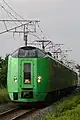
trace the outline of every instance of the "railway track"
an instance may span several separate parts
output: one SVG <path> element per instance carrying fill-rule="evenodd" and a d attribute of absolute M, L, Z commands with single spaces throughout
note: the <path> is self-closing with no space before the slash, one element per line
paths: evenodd
<path fill-rule="evenodd" d="M 14 103 L 16 104 L 12 103 L 8 103 L 6 104 L 0 104 L 0 114 L 4 112 L 9 110 L 10 109 L 15 108 L 19 106 L 19 104 Z"/>
<path fill-rule="evenodd" d="M 36 111 L 36 109 L 35 108 L 24 110 L 19 107 L 17 107 L 12 109 L 11 109 L 4 112 L 0 114 L 0 120 L 22 120 Z"/>
<path fill-rule="evenodd" d="M 5 112 L 0 113 L 0 120 L 1 120 L 9 115 L 14 112 L 15 112 L 20 109 L 20 107 L 16 107 L 11 109 L 5 111 Z"/>
<path fill-rule="evenodd" d="M 30 110 L 26 110 L 21 113 L 21 114 L 16 116 L 11 119 L 13 120 L 22 120 L 27 118 L 25 117 L 27 117 L 36 111 L 36 109 L 34 108 Z"/>
<path fill-rule="evenodd" d="M 37 111 L 39 110 L 35 108 L 29 109 L 22 109 L 18 106 L 16 106 L 16 107 L 5 111 L 5 112 L 0 113 L 0 120 L 20 120 L 27 119 L 25 118 L 31 115 L 31 114 L 36 112 Z M 73 93 L 79 90 L 80 90 L 80 86 L 78 86 L 74 92 L 73 90 Z M 2 107 L 6 106 L 4 105 L 0 106 Z"/>

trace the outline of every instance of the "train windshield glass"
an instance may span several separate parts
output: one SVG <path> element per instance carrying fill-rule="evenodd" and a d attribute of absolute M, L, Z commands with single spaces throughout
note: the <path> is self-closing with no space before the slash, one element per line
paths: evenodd
<path fill-rule="evenodd" d="M 18 50 L 14 51 L 11 55 L 13 57 L 18 57 Z"/>
<path fill-rule="evenodd" d="M 40 58 L 45 56 L 45 53 L 41 50 L 36 48 L 34 49 L 25 49 L 21 48 L 17 50 L 12 54 L 13 57 L 24 58 Z"/>
<path fill-rule="evenodd" d="M 29 58 L 36 57 L 36 49 L 31 50 L 27 50 L 21 49 L 19 51 L 19 57 L 22 57 L 27 58 L 28 57 Z"/>

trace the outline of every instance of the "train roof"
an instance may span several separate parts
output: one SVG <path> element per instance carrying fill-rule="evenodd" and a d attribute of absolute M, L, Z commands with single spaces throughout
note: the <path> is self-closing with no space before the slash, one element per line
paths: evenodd
<path fill-rule="evenodd" d="M 56 62 L 70 70 L 76 73 L 78 72 L 74 71 L 74 69 L 61 62 L 57 59 L 56 59 L 53 57 L 48 55 L 44 57 L 49 57 L 55 61 Z"/>
<path fill-rule="evenodd" d="M 39 49 L 39 48 L 31 46 L 23 46 L 25 47 L 21 47 L 18 49 L 30 50 L 35 49 Z"/>
<path fill-rule="evenodd" d="M 60 61 L 56 59 L 52 56 L 44 51 L 36 47 L 30 46 L 24 46 L 17 49 L 18 50 L 22 49 L 25 50 L 34 50 L 34 49 L 42 51 L 42 52 L 46 55 L 42 57 L 49 57 L 55 61 L 56 62 L 67 68 L 72 71 L 77 72 L 75 71 L 70 67 L 66 65 L 65 64 L 60 62 Z M 14 53 L 13 51 L 12 55 Z"/>

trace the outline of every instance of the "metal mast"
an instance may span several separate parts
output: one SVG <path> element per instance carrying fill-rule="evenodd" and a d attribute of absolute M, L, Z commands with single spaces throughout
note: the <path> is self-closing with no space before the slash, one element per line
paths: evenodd
<path fill-rule="evenodd" d="M 36 23 L 40 22 L 41 21 L 33 20 L 0 20 L 0 22 L 3 22 L 5 27 L 5 30 L 1 32 L 0 33 L 1 34 L 8 32 L 19 33 L 23 33 L 25 44 L 25 46 L 27 46 L 28 38 L 28 34 L 31 33 L 35 33 L 36 31 Z M 16 26 L 10 28 L 9 29 L 8 24 L 12 22 L 15 22 L 16 24 Z"/>
<path fill-rule="evenodd" d="M 24 27 L 24 36 L 25 46 L 27 46 L 28 36 L 28 31 L 26 34 L 25 29 L 25 24 Z"/>
<path fill-rule="evenodd" d="M 42 39 L 44 40 L 36 40 L 36 42 L 38 42 L 42 44 L 42 49 L 45 51 L 46 46 L 50 43 L 52 42 L 50 40 L 46 40 Z M 47 43 L 46 45 L 44 44 Z"/>

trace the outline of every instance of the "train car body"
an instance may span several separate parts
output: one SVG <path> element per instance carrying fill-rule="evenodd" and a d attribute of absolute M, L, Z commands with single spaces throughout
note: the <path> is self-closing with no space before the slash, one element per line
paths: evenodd
<path fill-rule="evenodd" d="M 44 52 L 37 48 L 28 46 L 29 47 L 23 47 L 19 49 L 11 55 L 9 56 L 8 63 L 8 74 L 7 81 L 8 91 L 10 98 L 12 101 L 23 102 L 33 102 L 46 101 L 46 98 L 52 93 L 56 91 L 63 90 L 66 88 L 75 88 L 77 85 L 78 80 L 77 79 L 77 73 L 63 64 L 61 63 L 57 60 L 50 56 L 45 54 Z"/>

